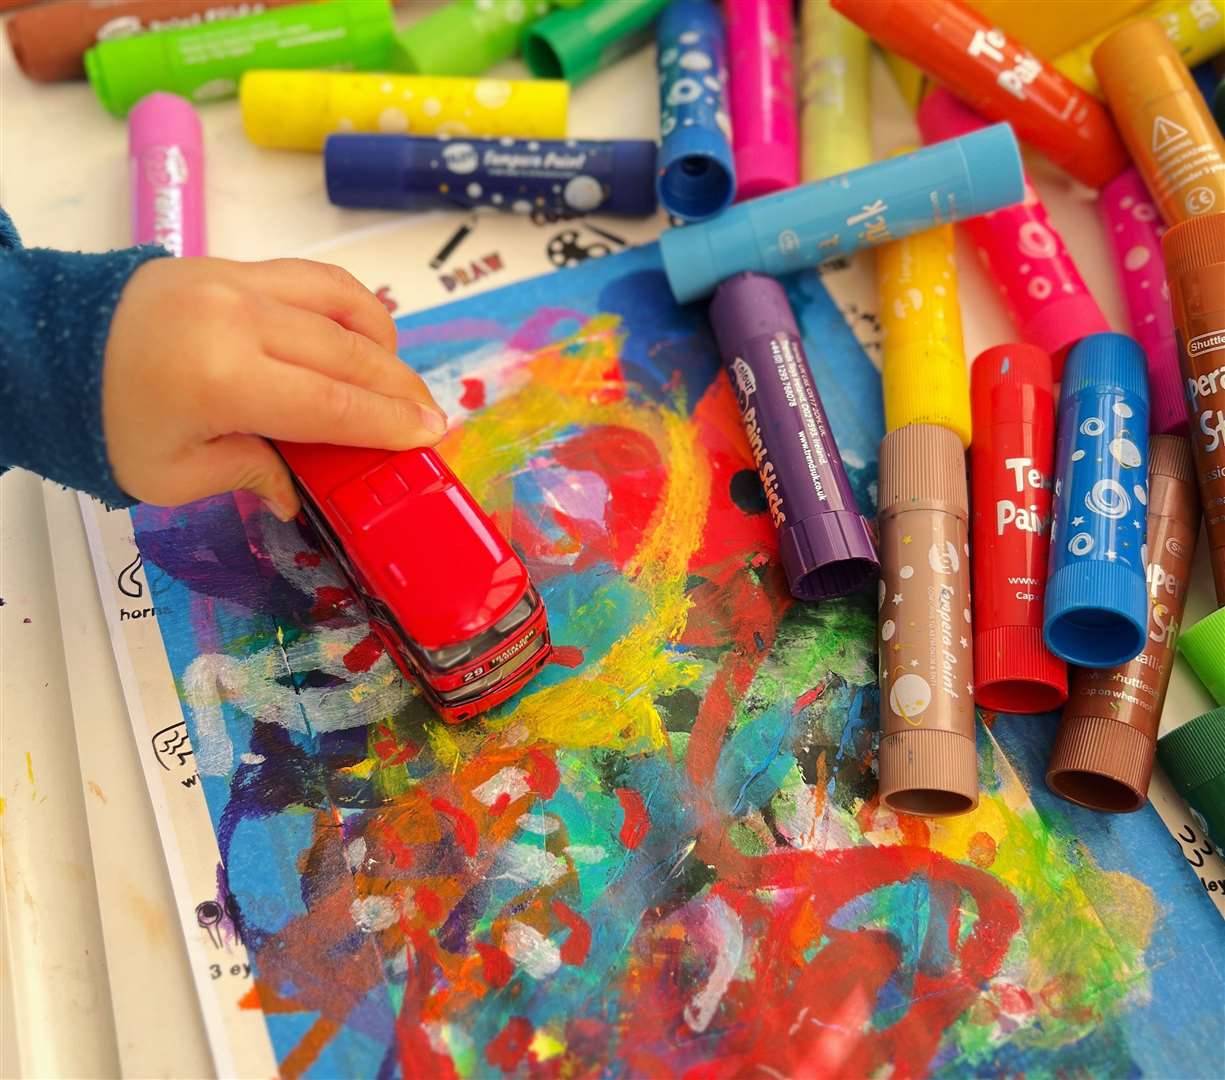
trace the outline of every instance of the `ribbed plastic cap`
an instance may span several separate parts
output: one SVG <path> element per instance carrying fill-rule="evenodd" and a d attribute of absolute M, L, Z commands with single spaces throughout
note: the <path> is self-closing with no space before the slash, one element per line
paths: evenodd
<path fill-rule="evenodd" d="M 656 185 L 659 202 L 669 213 L 686 221 L 701 221 L 714 216 L 730 205 L 736 192 L 736 176 L 731 151 L 726 138 L 716 129 L 693 126 L 676 130 L 664 142 Z"/>
<path fill-rule="evenodd" d="M 1007 713 L 1030 714 L 1052 711 L 1064 704 L 1068 695 L 1068 677 L 1066 665 L 1047 649 L 1039 627 L 1010 625 L 974 633 L 974 671 L 975 701 L 984 708 Z"/>
<path fill-rule="evenodd" d="M 1148 385 L 1145 356 L 1138 343 L 1129 336 L 1116 333 L 1096 333 L 1082 339 L 1074 346 L 1068 355 L 1062 378 L 1061 395 L 1075 395 L 1085 391 L 1121 391 L 1148 403 Z M 1147 430 L 1147 414 L 1143 422 Z"/>
<path fill-rule="evenodd" d="M 882 738 L 879 753 L 879 792 L 881 802 L 894 811 L 926 816 L 941 817 L 966 813 L 975 809 L 978 802 L 977 752 L 975 740 L 947 730 L 926 728 L 900 731 Z"/>
<path fill-rule="evenodd" d="M 1155 435 L 1149 439 L 1149 477 L 1164 476 L 1193 487 L 1196 483 L 1194 460 L 1189 440 L 1184 437 L 1172 435 Z"/>
<path fill-rule="evenodd" d="M 1147 638 L 1148 595 L 1143 574 L 1121 563 L 1084 559 L 1063 564 L 1049 579 L 1045 598 L 1043 634 L 1048 647 L 1056 656 L 1079 666 L 1101 668 L 1121 665 L 1135 658 L 1143 649 Z"/>
<path fill-rule="evenodd" d="M 1225 262 L 1225 211 L 1190 218 L 1172 227 L 1162 238 L 1162 251 L 1169 279 L 1173 281 L 1190 271 Z"/>
<path fill-rule="evenodd" d="M 878 512 L 882 515 L 894 509 L 933 508 L 952 513 L 964 519 L 968 519 L 968 501 L 964 450 L 959 436 L 950 429 L 930 424 L 908 424 L 885 435 L 880 447 Z"/>
<path fill-rule="evenodd" d="M 1158 740 L 1158 752 L 1162 765 L 1180 793 L 1189 798 L 1195 790 L 1225 774 L 1225 707 L 1218 707 L 1187 722 Z"/>
<path fill-rule="evenodd" d="M 1053 409 L 1053 385 L 1051 360 L 1045 351 L 1031 344 L 1012 343 L 987 348 L 974 359 L 971 370 L 971 396 L 974 427 L 978 429 L 989 423 L 1025 421 L 1031 420 L 1031 406 L 1021 392 L 1023 388 L 1030 388 L 1038 395 L 1045 395 Z"/>
<path fill-rule="evenodd" d="M 1046 776 L 1047 785 L 1061 798 L 1103 812 L 1125 813 L 1140 809 L 1146 803 L 1155 750 L 1155 743 L 1135 728 L 1116 720 L 1095 716 L 1069 716 L 1066 712 L 1056 737 Z"/>
<path fill-rule="evenodd" d="M 1217 704 L 1225 706 L 1225 608 L 1221 608 L 1212 614 L 1200 620 L 1189 628 L 1183 630 L 1178 638 L 1177 647 Z"/>

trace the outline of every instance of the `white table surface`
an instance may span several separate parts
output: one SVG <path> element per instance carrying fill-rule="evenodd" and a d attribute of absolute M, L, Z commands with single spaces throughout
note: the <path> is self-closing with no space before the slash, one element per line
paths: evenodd
<path fill-rule="evenodd" d="M 181 943 L 177 938 L 168 882 L 114 678 L 109 648 L 82 540 L 78 565 L 59 566 L 61 585 L 80 597 L 80 618 L 60 627 L 41 484 L 35 477 L 15 471 L 0 479 L 0 725 L 0 847 L 4 884 L 0 900 L 0 1076 L 116 1076 L 120 1061 L 141 1061 L 146 1074 L 200 1076 L 211 1069 Z M 102 111 L 86 84 L 34 85 L 19 75 L 7 50 L 0 47 L 0 202 L 12 215 L 26 244 L 100 251 L 129 243 L 126 126 Z M 234 102 L 201 108 L 207 148 L 207 200 L 211 251 L 241 259 L 297 253 L 396 215 L 342 211 L 326 203 L 318 156 L 262 151 L 245 141 Z M 658 121 L 650 50 L 585 83 L 571 105 L 571 131 L 588 137 L 656 137 Z M 1122 306 L 1089 197 L 1034 159 L 1031 172 L 1084 275 L 1116 329 L 1126 329 Z M 115 889 L 110 860 L 121 860 L 127 894 L 115 902 L 131 933 L 130 947 L 112 958 L 112 976 L 140 979 L 149 1004 L 144 1015 L 118 1017 L 112 1007 L 96 888 Z M 990 289 L 963 248 L 960 261 L 968 353 L 1013 335 Z M 91 633 L 97 671 L 73 673 L 95 692 L 77 703 L 78 722 L 96 725 L 87 738 L 75 738 L 62 633 L 86 635 L 68 654 L 80 657 Z M 1184 719 L 1210 706 L 1207 696 L 1181 664 L 1175 672 L 1166 712 L 1170 719 Z M 91 820 L 111 850 L 97 853 L 108 872 L 95 878 L 85 799 L 107 800 Z M 875 129 L 879 153 L 917 138 L 908 122 Z M 98 761 L 98 741 L 111 750 L 106 776 L 82 776 L 77 741 Z M 1211 609 L 1202 552 L 1187 622 Z M 897 96 L 877 64 L 873 93 Z M 398 17 L 405 23 L 434 5 L 415 2 Z M 523 70 L 510 63 L 502 70 L 512 77 Z"/>

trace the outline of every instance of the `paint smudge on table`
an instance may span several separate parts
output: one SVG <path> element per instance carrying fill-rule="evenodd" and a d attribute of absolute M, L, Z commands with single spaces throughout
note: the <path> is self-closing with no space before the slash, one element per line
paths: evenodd
<path fill-rule="evenodd" d="M 1222 983 L 1191 959 L 1195 937 L 1221 928 L 1201 895 L 1147 874 L 1163 853 L 1140 814 L 1139 850 L 1122 854 L 1104 833 L 1035 802 L 1031 755 L 980 731 L 982 800 L 975 814 L 938 823 L 892 814 L 875 799 L 875 607 L 870 594 L 808 607 L 788 595 L 739 417 L 698 308 L 674 307 L 651 247 L 400 322 L 402 354 L 468 411 L 440 449 L 520 550 L 547 605 L 559 657 L 524 692 L 476 725 L 440 724 L 378 651 L 342 578 L 299 525 L 280 525 L 251 498 L 216 498 L 182 510 L 136 509 L 137 535 L 225 866 L 219 881 L 256 968 L 256 991 L 286 1076 L 740 1076 L 1158 1072 L 1216 1062 L 1210 1015 Z M 878 378 L 861 352 L 833 356 L 820 329 L 839 314 L 814 274 L 789 284 L 823 392 L 848 405 L 829 411 L 858 496 L 871 505 L 879 431 Z M 1173 1048 L 1174 1012 L 1209 1035 Z M 1173 1002 L 1153 991 L 1161 979 L 1184 990 Z"/>

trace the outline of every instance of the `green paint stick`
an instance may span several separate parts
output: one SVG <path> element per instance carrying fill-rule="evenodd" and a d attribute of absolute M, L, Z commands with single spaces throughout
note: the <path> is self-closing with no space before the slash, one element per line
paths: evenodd
<path fill-rule="evenodd" d="M 1192 719 L 1158 740 L 1157 751 L 1162 765 L 1174 786 L 1196 813 L 1203 827 L 1218 849 L 1225 850 L 1225 707 L 1220 707 Z"/>
<path fill-rule="evenodd" d="M 100 42 L 84 54 L 86 72 L 102 105 L 113 114 L 122 118 L 134 104 L 151 91 L 170 91 L 198 103 L 234 95 L 241 75 L 249 69 L 319 68 L 368 70 L 388 67 L 394 42 L 394 24 L 389 0 L 333 0 L 324 3 L 296 4 L 245 17 Z"/>
<path fill-rule="evenodd" d="M 536 23 L 528 31 L 523 42 L 523 57 L 532 73 L 539 78 L 563 79 L 576 83 L 633 51 L 648 40 L 654 20 L 667 5 L 668 0 L 590 0 L 582 5 L 557 11 Z"/>
<path fill-rule="evenodd" d="M 398 33 L 393 64 L 397 70 L 423 75 L 474 76 L 481 74 L 496 64 L 517 54 L 526 29 L 551 11 L 549 0 L 455 0 Z"/>
<path fill-rule="evenodd" d="M 1225 707 L 1225 606 L 1181 632 L 1177 642 L 1179 650 L 1217 704 Z"/>

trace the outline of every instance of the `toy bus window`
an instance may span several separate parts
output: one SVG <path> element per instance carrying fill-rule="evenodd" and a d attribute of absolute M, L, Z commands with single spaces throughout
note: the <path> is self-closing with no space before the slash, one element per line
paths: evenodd
<path fill-rule="evenodd" d="M 436 649 L 424 649 L 432 669 L 443 672 L 454 669 L 470 659 L 474 660 L 502 642 L 506 636 L 527 621 L 540 604 L 539 597 L 531 586 L 520 600 L 494 627 L 469 641 Z"/>
<path fill-rule="evenodd" d="M 367 615 L 379 619 L 396 637 L 401 650 L 414 654 L 410 659 L 420 667 L 423 659 L 416 655 L 415 643 L 403 630 L 390 610 L 363 585 L 364 579 L 355 566 L 348 560 L 331 525 L 319 511 L 310 494 L 299 485 L 299 492 L 306 515 L 365 607 Z"/>

